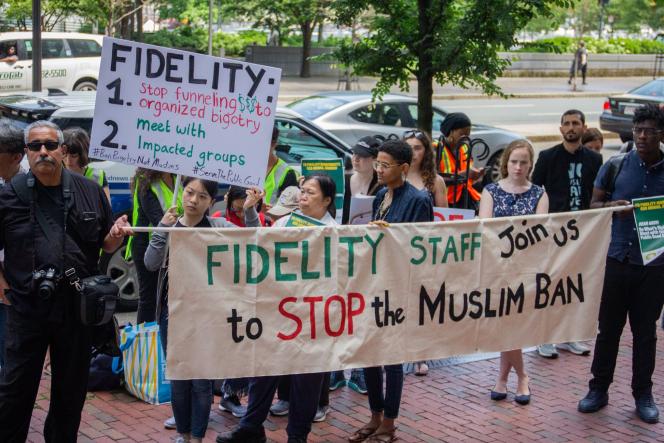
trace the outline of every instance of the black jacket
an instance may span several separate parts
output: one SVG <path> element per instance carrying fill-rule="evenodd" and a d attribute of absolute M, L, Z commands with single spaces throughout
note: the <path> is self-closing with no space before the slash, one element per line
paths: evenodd
<path fill-rule="evenodd" d="M 601 155 L 583 146 L 572 155 L 560 144 L 540 152 L 532 174 L 532 182 L 544 187 L 549 199 L 549 212 L 565 212 L 570 210 L 570 183 L 568 170 L 571 162 L 582 163 L 581 174 L 581 209 L 588 209 L 591 201 L 594 180 L 603 162 Z"/>

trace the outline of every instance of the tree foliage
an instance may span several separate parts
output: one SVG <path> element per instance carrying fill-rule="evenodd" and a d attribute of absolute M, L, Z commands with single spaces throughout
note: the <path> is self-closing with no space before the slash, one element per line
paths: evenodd
<path fill-rule="evenodd" d="M 335 3 L 338 21 L 347 25 L 360 13 L 373 8 L 376 14 L 370 24 L 371 34 L 367 39 L 344 45 L 335 53 L 341 62 L 351 65 L 356 74 L 380 76 L 373 93 L 378 96 L 386 94 L 393 85 L 398 85 L 401 90 L 408 90 L 408 83 L 412 75 L 418 80 L 418 126 L 430 134 L 432 127 L 432 107 L 433 81 L 443 84 L 449 83 L 464 87 L 477 86 L 488 94 L 501 94 L 500 88 L 494 82 L 509 62 L 498 56 L 499 49 L 515 45 L 515 33 L 521 30 L 535 15 L 550 13 L 551 7 L 556 5 L 565 6 L 571 2 L 563 0 L 340 0 Z"/>

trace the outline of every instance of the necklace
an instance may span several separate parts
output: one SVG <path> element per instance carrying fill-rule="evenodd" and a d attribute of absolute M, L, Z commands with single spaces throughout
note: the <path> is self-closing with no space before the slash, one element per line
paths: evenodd
<path fill-rule="evenodd" d="M 392 198 L 393 196 L 391 192 L 387 192 L 384 198 L 379 207 L 377 215 L 378 220 L 384 220 L 387 215 L 388 214 L 391 207 L 392 202 Z"/>

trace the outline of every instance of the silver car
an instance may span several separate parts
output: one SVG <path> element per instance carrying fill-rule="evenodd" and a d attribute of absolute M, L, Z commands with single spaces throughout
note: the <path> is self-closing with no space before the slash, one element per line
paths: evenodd
<path fill-rule="evenodd" d="M 400 136 L 409 129 L 415 129 L 417 120 L 417 101 L 415 97 L 398 94 L 386 94 L 380 101 L 372 102 L 371 92 L 325 92 L 290 103 L 287 107 L 294 110 L 352 146 L 360 138 L 367 135 Z M 471 138 L 484 140 L 489 149 L 478 148 L 473 154 L 476 167 L 487 166 L 486 180 L 496 181 L 499 177 L 499 159 L 506 146 L 512 141 L 523 137 L 515 133 L 494 127 L 474 123 L 471 132 Z M 448 113 L 434 105 L 433 110 L 433 136 L 436 140 L 440 135 L 440 124 Z"/>

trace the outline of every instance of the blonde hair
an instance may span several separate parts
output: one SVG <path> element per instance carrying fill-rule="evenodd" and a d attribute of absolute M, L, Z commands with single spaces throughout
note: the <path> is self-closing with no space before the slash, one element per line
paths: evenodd
<path fill-rule="evenodd" d="M 506 178 L 508 174 L 507 168 L 508 166 L 509 158 L 514 150 L 518 149 L 523 148 L 527 149 L 530 159 L 531 164 L 528 173 L 529 177 L 534 165 L 534 150 L 531 144 L 528 140 L 524 139 L 519 139 L 511 142 L 506 148 L 503 153 L 501 157 L 500 172 L 502 178 Z"/>

